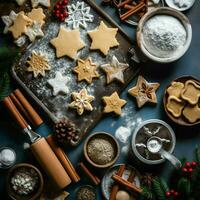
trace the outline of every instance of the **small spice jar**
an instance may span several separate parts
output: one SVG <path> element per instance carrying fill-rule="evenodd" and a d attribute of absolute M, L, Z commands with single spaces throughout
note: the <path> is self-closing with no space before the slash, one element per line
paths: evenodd
<path fill-rule="evenodd" d="M 87 139 L 84 145 L 84 154 L 87 161 L 93 166 L 99 168 L 106 168 L 111 166 L 115 163 L 119 156 L 120 152 L 119 144 L 118 143 L 116 139 L 111 135 L 107 133 L 103 132 L 99 132 L 92 135 Z"/>
<path fill-rule="evenodd" d="M 6 169 L 13 166 L 15 164 L 16 160 L 16 154 L 14 150 L 12 148 L 8 147 L 4 147 L 0 148 L 0 168 L 5 169 Z"/>

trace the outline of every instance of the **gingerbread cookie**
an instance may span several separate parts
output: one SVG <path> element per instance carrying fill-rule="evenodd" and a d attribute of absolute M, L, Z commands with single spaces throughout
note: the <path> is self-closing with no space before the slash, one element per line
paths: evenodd
<path fill-rule="evenodd" d="M 94 96 L 91 96 L 87 94 L 87 90 L 85 89 L 83 89 L 79 92 L 74 92 L 72 93 L 72 97 L 74 101 L 71 103 L 69 105 L 70 108 L 76 109 L 78 114 L 81 115 L 83 114 L 84 110 L 91 111 L 93 110 L 93 108 L 91 104 L 91 102 L 95 99 Z"/>
<path fill-rule="evenodd" d="M 193 81 L 191 80 L 187 80 L 189 81 L 186 81 L 184 89 L 182 92 L 181 97 L 185 100 L 189 102 L 190 104 L 194 105 L 198 103 L 200 95 L 200 85 L 199 85 Z"/>
<path fill-rule="evenodd" d="M 156 104 L 157 102 L 156 90 L 159 88 L 160 84 L 158 83 L 149 83 L 141 76 L 138 77 L 137 85 L 134 87 L 128 90 L 128 93 L 134 97 L 136 98 L 138 107 L 140 108 L 141 107 L 146 103 L 148 102 Z"/>
<path fill-rule="evenodd" d="M 175 96 L 170 96 L 168 99 L 166 107 L 169 112 L 175 117 L 180 117 L 182 113 L 182 111 L 185 105 L 185 102 Z"/>
<path fill-rule="evenodd" d="M 28 72 L 33 72 L 34 77 L 37 77 L 40 73 L 40 75 L 45 76 L 45 71 L 49 71 L 51 68 L 49 64 L 48 60 L 43 54 L 39 52 L 37 53 L 34 51 L 33 51 L 31 56 L 27 62 L 29 65 L 29 67 L 27 69 Z"/>
<path fill-rule="evenodd" d="M 184 86 L 184 84 L 180 82 L 174 82 L 176 81 L 172 82 L 170 87 L 167 89 L 167 94 L 168 92 L 169 96 L 174 96 L 178 98 L 180 98 L 182 90 L 183 90 Z"/>
<path fill-rule="evenodd" d="M 95 50 L 99 49 L 104 55 L 107 55 L 110 48 L 114 47 L 119 46 L 119 44 L 116 38 L 117 33 L 118 29 L 119 28 L 111 28 L 107 27 L 103 21 L 101 21 L 100 26 L 96 29 L 92 31 L 89 31 L 88 34 L 92 40 L 92 43 L 90 49 Z"/>
<path fill-rule="evenodd" d="M 126 103 L 126 101 L 122 99 L 120 99 L 118 94 L 116 93 L 118 92 L 114 92 L 111 96 L 107 96 L 103 97 L 103 101 L 105 104 L 105 106 L 103 111 L 104 113 L 108 113 L 113 112 L 118 115 L 121 115 L 121 109 Z"/>
<path fill-rule="evenodd" d="M 50 7 L 51 3 L 50 5 L 50 0 L 31 0 L 32 6 L 34 8 L 40 6 L 38 5 L 42 5 L 46 7 Z"/>
<path fill-rule="evenodd" d="M 15 39 L 19 38 L 23 33 L 27 32 L 27 28 L 32 25 L 33 21 L 25 15 L 23 11 L 22 11 L 19 13 L 18 14 L 15 20 L 14 21 L 13 25 L 8 29 L 12 34 Z"/>
<path fill-rule="evenodd" d="M 195 123 L 196 121 L 200 119 L 200 109 L 198 105 L 198 104 L 194 106 L 190 105 L 186 106 L 183 111 L 183 114 L 186 119 L 191 123 Z"/>
<path fill-rule="evenodd" d="M 53 95 L 55 96 L 60 93 L 67 94 L 69 91 L 68 86 L 67 88 L 68 78 L 63 76 L 60 72 L 56 72 L 55 78 L 50 79 L 46 82 L 53 88 Z"/>
<path fill-rule="evenodd" d="M 80 36 L 80 33 L 78 29 L 74 30 L 69 30 L 62 27 L 61 26 L 58 36 L 50 41 L 50 42 L 56 49 L 56 54 L 57 58 L 59 58 L 63 56 L 67 56 L 73 59 L 76 59 L 77 54 L 78 50 L 83 49 L 81 48 L 85 47 L 85 43 L 82 40 Z"/>
<path fill-rule="evenodd" d="M 92 83 L 93 78 L 98 78 L 99 76 L 98 72 L 96 71 L 98 67 L 95 63 L 93 63 L 91 58 L 89 58 L 84 61 L 85 60 L 78 59 L 78 64 L 73 70 L 74 72 L 78 74 L 78 81 L 80 81 L 84 80 L 88 82 L 89 84 Z"/>
<path fill-rule="evenodd" d="M 122 83 L 124 83 L 124 76 L 123 72 L 129 67 L 129 65 L 125 63 L 120 63 L 116 57 L 114 56 L 113 55 L 111 62 L 107 64 L 102 65 L 101 67 L 104 72 L 106 72 L 107 82 L 107 84 L 111 83 L 112 81 L 116 80 Z"/>
<path fill-rule="evenodd" d="M 46 22 L 44 20 L 46 17 L 44 13 L 42 8 L 38 8 L 36 9 L 32 9 L 32 11 L 28 13 L 27 12 L 27 16 L 32 20 L 35 21 L 40 24 L 42 25 Z"/>

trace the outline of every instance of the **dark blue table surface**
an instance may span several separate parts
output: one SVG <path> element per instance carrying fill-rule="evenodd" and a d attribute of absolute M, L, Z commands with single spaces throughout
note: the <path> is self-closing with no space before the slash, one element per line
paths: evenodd
<path fill-rule="evenodd" d="M 162 85 L 157 92 L 158 102 L 157 106 L 145 106 L 138 110 L 134 99 L 127 94 L 127 90 L 136 83 L 136 79 L 127 87 L 122 94 L 121 97 L 127 100 L 128 102 L 125 108 L 129 116 L 129 120 L 134 120 L 138 117 L 140 117 L 144 120 L 156 118 L 157 119 L 162 119 L 171 125 L 175 132 L 177 137 L 177 143 L 174 152 L 175 156 L 181 157 L 186 156 L 189 160 L 192 159 L 193 150 L 195 146 L 200 144 L 200 126 L 192 127 L 182 127 L 175 124 L 169 120 L 164 112 L 162 101 L 163 94 L 166 87 L 172 80 L 178 77 L 186 75 L 194 76 L 200 79 L 200 38 L 199 40 L 200 32 L 200 27 L 199 23 L 200 15 L 200 1 L 197 0 L 192 9 L 185 13 L 190 20 L 193 30 L 193 37 L 191 45 L 187 53 L 178 61 L 170 64 L 163 65 L 151 62 L 149 62 L 142 67 L 141 74 L 149 81 L 154 82 L 158 82 Z M 24 150 L 23 145 L 25 141 L 25 137 L 16 127 L 10 117 L 0 104 L 0 146 L 11 146 L 16 150 L 17 156 L 17 162 L 28 162 L 37 164 L 35 160 L 32 156 L 29 150 Z M 127 117 L 113 118 L 109 116 L 105 116 L 89 134 L 99 131 L 105 131 L 114 134 L 117 128 L 122 125 L 126 125 Z M 114 9 L 107 7 L 103 7 L 104 10 L 112 16 L 134 41 L 135 39 L 135 28 L 120 22 Z M 76 148 L 67 150 L 67 153 L 70 159 L 75 166 L 83 157 L 83 142 Z M 5 170 L 0 170 L 0 199 L 7 199 L 5 188 L 6 175 L 7 171 Z M 159 174 L 166 178 L 167 178 L 173 168 L 167 161 L 159 170 Z M 69 199 L 74 199 L 73 194 L 75 189 L 81 185 L 90 183 L 84 178 L 80 183 L 71 185 L 65 190 L 71 193 Z M 46 136 L 53 132 L 47 123 L 39 127 L 37 131 L 43 136 Z M 122 154 L 117 162 L 120 163 L 127 161 L 127 154 Z M 97 188 L 98 194 L 98 200 L 103 199 L 101 194 L 100 187 Z M 136 167 L 134 160 L 129 159 L 129 163 Z M 96 0 L 97 4 L 100 4 L 101 0 Z"/>

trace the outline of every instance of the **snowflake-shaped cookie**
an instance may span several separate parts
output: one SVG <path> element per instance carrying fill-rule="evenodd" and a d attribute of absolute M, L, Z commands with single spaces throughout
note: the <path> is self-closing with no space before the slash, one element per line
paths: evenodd
<path fill-rule="evenodd" d="M 49 64 L 48 60 L 45 55 L 44 55 L 40 52 L 36 53 L 38 52 L 32 51 L 32 54 L 30 58 L 27 62 L 29 65 L 28 69 L 27 70 L 27 71 L 32 72 L 33 72 L 34 77 L 37 77 L 40 73 L 40 75 L 45 76 L 45 71 L 48 70 L 48 72 L 51 68 Z"/>
<path fill-rule="evenodd" d="M 56 72 L 55 78 L 51 79 L 50 79 L 47 81 L 49 85 L 53 88 L 53 95 L 55 96 L 60 93 L 62 93 L 67 94 L 69 90 L 67 86 L 68 78 L 64 76 L 59 72 Z"/>
<path fill-rule="evenodd" d="M 91 14 L 90 13 L 90 7 L 85 6 L 84 2 L 79 2 L 79 1 L 75 4 L 74 4 L 67 6 L 68 10 L 69 16 L 65 21 L 66 22 L 68 26 L 72 26 L 73 29 L 79 28 L 81 26 L 83 28 L 87 28 L 87 23 L 89 22 L 93 22 L 94 18 L 95 17 Z"/>

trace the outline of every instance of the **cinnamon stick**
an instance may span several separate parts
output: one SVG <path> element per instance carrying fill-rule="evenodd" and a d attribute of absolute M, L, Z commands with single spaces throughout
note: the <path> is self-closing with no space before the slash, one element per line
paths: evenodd
<path fill-rule="evenodd" d="M 57 157 L 61 163 L 63 167 L 66 171 L 70 177 L 72 181 L 77 182 L 81 179 L 80 178 L 79 175 L 78 175 L 70 161 L 65 153 L 55 142 L 52 135 L 51 135 L 46 138 L 46 139 L 51 148 L 56 155 Z"/>
<path fill-rule="evenodd" d="M 124 1 L 118 4 L 117 3 L 117 8 L 121 8 L 125 6 L 127 4 L 131 2 L 133 0 L 124 0 Z"/>
<path fill-rule="evenodd" d="M 133 9 L 137 6 L 133 5 L 126 4 L 124 7 L 126 9 L 130 9 L 128 10 Z"/>
<path fill-rule="evenodd" d="M 139 3 L 139 4 L 125 13 L 120 16 L 120 17 L 122 21 L 125 20 L 132 15 L 136 13 L 145 7 L 145 4 L 142 2 Z"/>
<path fill-rule="evenodd" d="M 119 176 L 115 174 L 115 175 L 112 176 L 113 180 L 114 180 L 121 185 L 123 185 L 125 187 L 129 188 L 129 189 L 134 191 L 140 193 L 142 192 L 141 188 L 138 188 L 135 184 L 131 183 Z"/>
<path fill-rule="evenodd" d="M 80 167 L 91 180 L 95 185 L 98 185 L 100 183 L 100 179 L 96 176 L 91 173 L 89 169 L 85 166 L 83 162 L 79 163 L 79 165 Z"/>
<path fill-rule="evenodd" d="M 24 129 L 28 127 L 28 125 L 22 116 L 19 112 L 9 96 L 7 97 L 3 100 L 3 103 L 9 111 L 13 117 L 21 127 L 22 128 Z"/>
<path fill-rule="evenodd" d="M 36 126 L 38 126 L 42 124 L 43 122 L 43 121 L 36 111 L 35 110 L 30 104 L 24 96 L 19 89 L 18 89 L 14 91 L 14 94 L 15 96 L 18 100 L 23 106 L 25 110 L 26 110 L 29 115 L 31 119 L 33 124 Z"/>
<path fill-rule="evenodd" d="M 119 189 L 119 185 L 117 184 L 115 184 L 112 188 L 110 195 L 109 200 L 115 200 L 116 199 L 116 195 Z M 119 176 L 122 176 L 125 169 L 125 165 L 120 165 L 120 166 L 116 174 Z"/>

